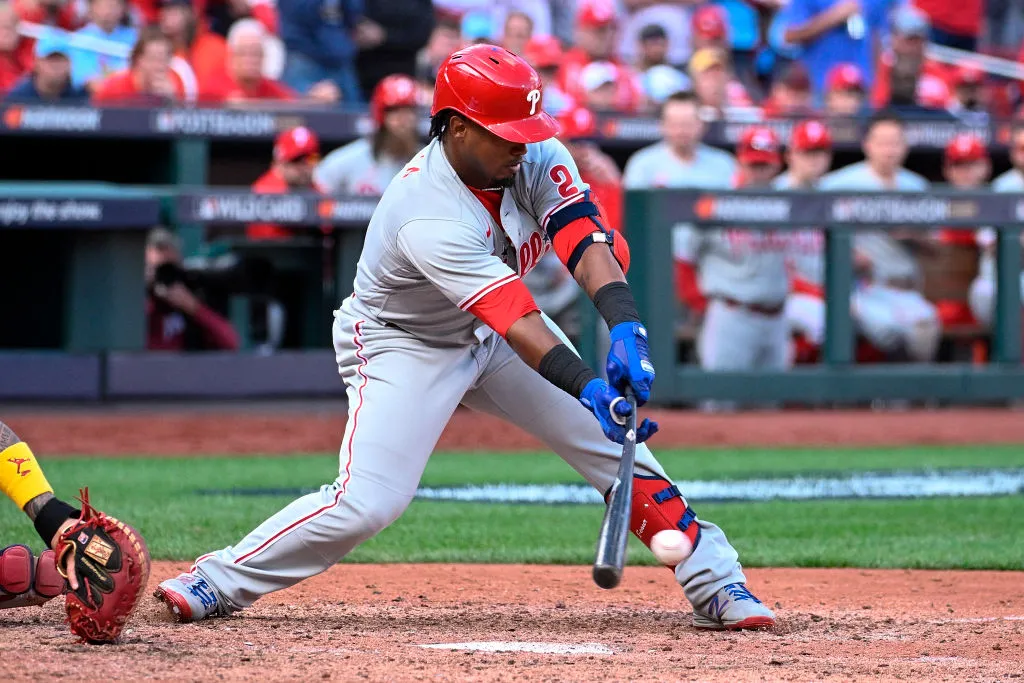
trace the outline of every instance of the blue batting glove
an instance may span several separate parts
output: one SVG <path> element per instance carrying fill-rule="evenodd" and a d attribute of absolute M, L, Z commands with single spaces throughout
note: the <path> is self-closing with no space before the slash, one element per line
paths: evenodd
<path fill-rule="evenodd" d="M 628 401 L 605 381 L 595 378 L 585 386 L 579 400 L 589 410 L 594 414 L 607 438 L 619 444 L 624 442 L 626 433 L 625 424 L 632 411 Z M 642 443 L 658 431 L 658 424 L 645 418 L 637 428 L 636 443 Z"/>
<path fill-rule="evenodd" d="M 611 343 L 606 364 L 606 371 L 610 385 L 623 394 L 626 387 L 631 386 L 636 397 L 638 406 L 642 406 L 649 398 L 652 385 L 655 378 L 655 370 L 650 360 L 646 329 L 638 322 L 624 322 L 616 325 L 610 330 Z"/>

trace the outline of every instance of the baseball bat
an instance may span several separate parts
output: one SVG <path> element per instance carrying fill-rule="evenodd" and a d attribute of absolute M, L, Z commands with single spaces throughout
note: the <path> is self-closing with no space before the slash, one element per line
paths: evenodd
<path fill-rule="evenodd" d="M 627 542 L 629 533 L 635 457 L 637 409 L 635 396 L 631 388 L 626 387 L 625 396 L 632 410 L 626 422 L 626 435 L 623 445 L 622 455 L 615 480 L 612 486 L 598 539 L 596 556 L 593 568 L 593 577 L 596 584 L 603 589 L 613 589 L 620 583 L 625 563 Z"/>

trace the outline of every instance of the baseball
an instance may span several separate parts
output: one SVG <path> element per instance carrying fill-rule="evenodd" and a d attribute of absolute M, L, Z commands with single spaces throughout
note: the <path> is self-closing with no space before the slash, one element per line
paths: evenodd
<path fill-rule="evenodd" d="M 692 554 L 693 547 L 689 538 L 679 530 L 663 530 L 653 536 L 650 543 L 650 549 L 658 560 L 663 564 L 674 567 Z"/>

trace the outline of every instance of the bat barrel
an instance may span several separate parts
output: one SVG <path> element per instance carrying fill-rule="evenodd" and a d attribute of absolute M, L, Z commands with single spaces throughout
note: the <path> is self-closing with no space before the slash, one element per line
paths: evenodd
<path fill-rule="evenodd" d="M 635 458 L 636 404 L 632 391 L 627 390 L 626 397 L 633 410 L 626 426 L 627 434 L 616 480 L 612 487 L 601 528 L 593 570 L 593 577 L 596 584 L 603 589 L 615 588 L 621 580 L 626 557 L 632 499 L 634 462 Z"/>

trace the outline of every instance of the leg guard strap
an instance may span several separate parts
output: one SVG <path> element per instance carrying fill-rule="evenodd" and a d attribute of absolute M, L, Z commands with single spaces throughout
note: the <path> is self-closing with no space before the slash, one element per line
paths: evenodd
<path fill-rule="evenodd" d="M 649 546 L 651 538 L 660 531 L 677 529 L 687 535 L 694 547 L 698 545 L 701 534 L 700 525 L 695 523 L 697 514 L 688 505 L 677 487 L 670 482 L 658 476 L 635 475 L 631 520 L 631 529 L 638 538 Z"/>

